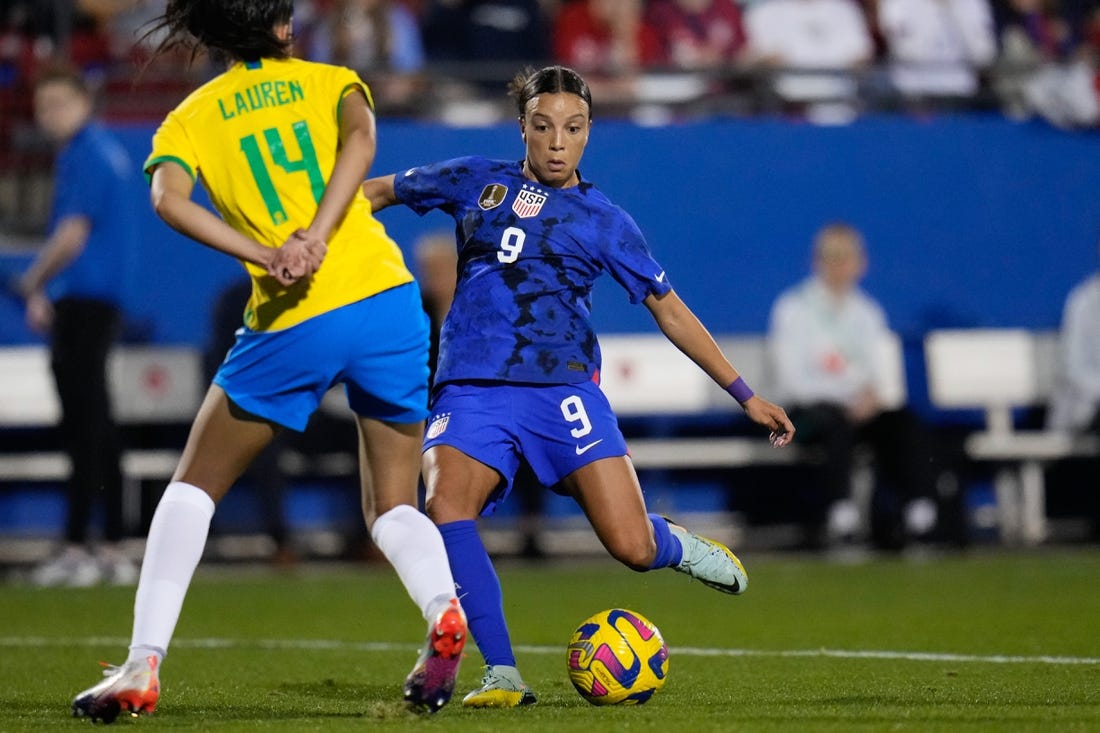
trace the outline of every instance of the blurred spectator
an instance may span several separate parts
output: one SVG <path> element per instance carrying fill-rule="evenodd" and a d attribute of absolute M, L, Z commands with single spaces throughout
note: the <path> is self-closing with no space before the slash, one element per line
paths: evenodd
<path fill-rule="evenodd" d="M 263 525 L 262 530 L 275 545 L 271 560 L 280 567 L 290 567 L 297 559 L 285 517 L 285 497 L 288 485 L 287 476 L 280 466 L 280 456 L 285 450 L 291 434 L 287 430 L 278 434 L 252 462 L 241 478 L 251 483 L 259 504 Z M 243 326 L 243 313 L 252 291 L 251 279 L 246 277 L 225 287 L 215 302 L 212 312 L 211 330 L 204 354 L 204 373 L 207 383 L 211 381 L 228 352 L 235 342 L 237 330 Z"/>
<path fill-rule="evenodd" d="M 636 97 L 636 75 L 644 68 L 661 62 L 660 40 L 654 30 L 646 21 L 643 3 L 639 0 L 570 0 L 560 9 L 552 34 L 556 61 L 586 75 L 594 97 L 607 106 L 632 103 Z"/>
<path fill-rule="evenodd" d="M 549 20 L 548 3 L 544 0 L 431 0 L 427 5 L 421 24 L 425 43 L 430 58 L 441 61 L 500 62 L 504 67 L 495 75 L 507 80 L 515 71 L 514 65 L 519 62 L 534 64 L 549 57 Z"/>
<path fill-rule="evenodd" d="M 405 107 L 416 101 L 424 87 L 420 73 L 425 63 L 425 54 L 416 17 L 402 4 L 394 0 L 339 0 L 320 16 L 309 32 L 308 56 L 311 60 L 348 67 L 360 73 L 370 85 L 376 104 L 382 107 Z"/>
<path fill-rule="evenodd" d="M 811 518 L 808 540 L 813 545 L 854 535 L 859 526 L 859 510 L 851 500 L 853 451 L 857 445 L 868 445 L 873 451 L 877 482 L 870 515 L 871 541 L 880 549 L 900 549 L 909 538 L 929 534 L 937 517 L 930 438 L 914 414 L 903 405 L 890 405 L 882 387 L 890 382 L 880 348 L 890 334 L 882 307 L 858 286 L 868 266 L 861 233 L 847 224 L 829 224 L 817 232 L 813 247 L 813 275 L 780 295 L 773 307 L 769 327 L 769 349 L 777 380 L 777 391 L 786 402 L 801 443 L 823 447 L 826 456 L 822 474 L 825 503 Z"/>
<path fill-rule="evenodd" d="M 732 0 L 654 0 L 649 4 L 647 23 L 654 31 L 660 45 L 662 65 L 685 70 L 718 68 L 735 64 L 745 49 L 746 38 L 739 6 Z"/>
<path fill-rule="evenodd" d="M 981 74 L 996 60 L 997 48 L 992 12 L 989 0 L 878 0 L 879 28 L 887 48 L 890 82 L 905 103 L 919 109 L 928 101 L 937 106 L 951 105 L 972 106 L 981 88 Z"/>
<path fill-rule="evenodd" d="M 102 76 L 111 60 L 109 36 L 106 29 L 101 26 L 96 16 L 85 11 L 78 2 L 67 1 L 61 2 L 32 3 L 35 32 L 35 55 L 38 63 L 47 62 L 51 59 L 64 59 L 79 67 L 89 80 Z"/>
<path fill-rule="evenodd" d="M 1094 59 L 1083 46 L 1081 53 L 1075 53 L 1075 39 L 1069 21 L 1063 16 L 1058 0 L 1010 0 L 999 20 L 999 34 L 1001 50 L 995 88 L 1007 115 L 1024 118 L 1039 115 L 1056 125 L 1067 128 L 1093 126 L 1100 118 L 1100 107 L 1094 85 L 1095 77 Z"/>
<path fill-rule="evenodd" d="M 55 168 L 54 197 L 47 240 L 16 286 L 25 299 L 28 327 L 49 337 L 51 364 L 61 409 L 60 436 L 70 463 L 65 543 L 56 556 L 33 570 L 31 580 L 38 585 L 89 586 L 103 581 L 126 585 L 137 581 L 137 568 L 117 545 L 124 538 L 120 434 L 113 416 L 107 373 L 107 360 L 121 329 L 121 304 L 134 273 L 138 240 L 136 205 L 141 199 L 136 167 L 119 140 L 92 119 L 93 99 L 82 75 L 75 68 L 47 68 L 36 80 L 34 90 L 35 119 L 47 136 L 60 147 Z M 91 546 L 94 507 L 103 504 L 104 531 L 98 547 Z"/>
<path fill-rule="evenodd" d="M 457 276 L 458 259 L 454 233 L 450 230 L 423 235 L 414 244 L 415 273 L 421 292 L 423 307 L 429 317 L 431 325 L 430 334 L 429 368 L 433 379 L 438 356 L 439 332 L 453 299 Z"/>
<path fill-rule="evenodd" d="M 94 19 L 96 27 L 106 37 L 110 57 L 116 60 L 126 60 L 143 61 L 149 57 L 149 52 L 160 39 L 144 37 L 149 23 L 163 13 L 166 0 L 76 0 L 76 6 L 84 13 Z"/>
<path fill-rule="evenodd" d="M 756 63 L 780 70 L 775 77 L 773 90 L 789 111 L 806 114 L 811 120 L 829 123 L 850 121 L 858 111 L 858 73 L 873 60 L 874 46 L 861 7 L 851 0 L 760 0 L 749 6 L 745 18 L 750 57 Z"/>
<path fill-rule="evenodd" d="M 1053 395 L 1047 422 L 1049 429 L 1066 432 L 1100 431 L 1100 272 L 1093 274 L 1072 289 L 1065 302 L 1060 334 L 1061 361 L 1057 389 Z"/>
<path fill-rule="evenodd" d="M 1060 332 L 1060 359 L 1055 391 L 1052 395 L 1047 417 L 1047 428 L 1056 432 L 1100 435 L 1100 272 L 1095 272 L 1070 291 L 1065 302 Z M 1100 497 L 1092 490 L 1100 465 L 1099 458 L 1055 468 L 1069 469 L 1061 472 L 1076 494 L 1081 487 L 1088 487 L 1083 500 L 1088 504 L 1093 521 L 1093 537 L 1100 540 Z"/>

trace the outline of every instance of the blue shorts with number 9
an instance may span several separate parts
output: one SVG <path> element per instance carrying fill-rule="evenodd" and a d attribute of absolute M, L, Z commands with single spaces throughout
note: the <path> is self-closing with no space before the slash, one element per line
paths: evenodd
<path fill-rule="evenodd" d="M 451 446 L 499 472 L 503 482 L 490 497 L 480 514 L 487 517 L 508 496 L 522 457 L 528 462 L 541 484 L 552 487 L 575 470 L 597 459 L 627 455 L 627 447 L 616 418 L 605 395 L 595 383 L 588 381 L 574 384 L 450 383 L 443 385 L 434 396 L 424 444 L 425 450 L 437 445 Z"/>

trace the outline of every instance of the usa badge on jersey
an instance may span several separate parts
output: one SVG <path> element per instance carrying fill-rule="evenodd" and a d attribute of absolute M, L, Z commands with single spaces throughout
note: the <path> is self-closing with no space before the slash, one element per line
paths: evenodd
<path fill-rule="evenodd" d="M 426 435 L 428 439 L 434 438 L 442 434 L 446 429 L 449 422 L 450 413 L 444 413 L 433 420 L 429 426 Z"/>
<path fill-rule="evenodd" d="M 547 196 L 540 191 L 529 188 L 525 185 L 523 189 L 518 193 L 512 207 L 513 212 L 521 218 L 529 218 L 537 215 L 547 200 Z"/>
<path fill-rule="evenodd" d="M 478 200 L 478 204 L 481 209 L 487 211 L 497 207 L 504 201 L 508 191 L 507 187 L 499 183 L 493 183 L 486 186 L 481 193 Z"/>

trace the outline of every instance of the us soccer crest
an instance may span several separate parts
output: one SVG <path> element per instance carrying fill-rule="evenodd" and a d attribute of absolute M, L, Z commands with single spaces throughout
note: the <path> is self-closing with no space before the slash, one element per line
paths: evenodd
<path fill-rule="evenodd" d="M 504 201 L 508 191 L 507 187 L 499 183 L 493 183 L 486 186 L 481 193 L 478 200 L 478 204 L 481 209 L 487 211 L 497 207 Z"/>
<path fill-rule="evenodd" d="M 431 423 L 428 428 L 426 436 L 429 439 L 436 437 L 443 433 L 446 429 L 449 422 L 450 413 L 443 413 L 435 418 Z"/>
<path fill-rule="evenodd" d="M 518 193 L 512 207 L 513 212 L 521 218 L 529 218 L 537 215 L 547 200 L 547 196 L 540 191 L 526 187 L 526 184 L 523 189 Z"/>

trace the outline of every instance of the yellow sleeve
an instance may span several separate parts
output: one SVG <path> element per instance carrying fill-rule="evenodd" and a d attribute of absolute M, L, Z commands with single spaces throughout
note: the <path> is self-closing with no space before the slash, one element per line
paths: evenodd
<path fill-rule="evenodd" d="M 194 147 L 177 113 L 173 111 L 167 116 L 153 136 L 151 152 L 143 167 L 147 183 L 151 179 L 152 169 L 159 163 L 169 161 L 177 163 L 187 171 L 193 180 L 197 180 L 198 168 L 198 157 Z"/>

